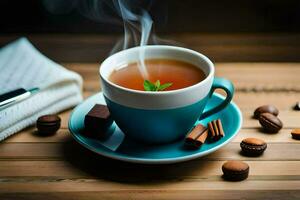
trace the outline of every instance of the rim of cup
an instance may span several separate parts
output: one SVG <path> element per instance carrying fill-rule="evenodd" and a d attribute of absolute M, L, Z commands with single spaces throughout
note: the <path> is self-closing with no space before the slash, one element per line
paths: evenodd
<path fill-rule="evenodd" d="M 108 84 L 121 90 L 139 94 L 152 95 L 165 95 L 170 94 L 179 93 L 183 91 L 191 90 L 202 85 L 203 85 L 207 82 L 213 77 L 215 69 L 214 70 L 214 65 L 210 59 L 204 55 L 196 51 L 187 48 L 175 46 L 167 45 L 148 45 L 144 46 L 138 46 L 123 50 L 111 55 L 108 57 L 101 63 L 99 71 L 101 79 L 104 81 Z M 198 57 L 206 62 L 209 68 L 209 73 L 210 74 L 206 75 L 205 79 L 201 81 L 196 84 L 183 88 L 174 90 L 162 91 L 155 91 L 157 92 L 149 91 L 144 91 L 127 88 L 116 84 L 109 80 L 110 73 L 107 77 L 103 75 L 104 69 L 110 66 L 105 66 L 105 64 L 116 57 L 127 53 L 131 51 L 135 51 L 138 49 L 143 49 L 141 48 L 151 49 L 155 49 L 155 48 L 159 49 L 183 51 Z M 165 58 L 168 59 L 180 60 L 181 59 L 171 58 Z M 156 59 L 154 58 L 149 58 L 152 59 Z M 117 66 L 113 66 L 113 67 L 117 67 L 118 65 Z M 187 62 L 189 61 L 185 61 L 183 62 Z"/>

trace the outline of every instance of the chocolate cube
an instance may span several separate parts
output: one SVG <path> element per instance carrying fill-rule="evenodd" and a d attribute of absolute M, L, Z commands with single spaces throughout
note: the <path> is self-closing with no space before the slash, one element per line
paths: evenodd
<path fill-rule="evenodd" d="M 112 125 L 113 121 L 113 120 L 108 109 L 105 105 L 96 104 L 87 114 L 84 121 L 85 127 L 85 133 L 87 136 L 100 138 L 104 138 L 108 137 L 108 130 L 111 125 Z"/>

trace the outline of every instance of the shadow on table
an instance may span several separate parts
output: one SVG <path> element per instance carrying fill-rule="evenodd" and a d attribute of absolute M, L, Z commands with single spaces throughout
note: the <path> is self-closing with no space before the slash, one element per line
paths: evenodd
<path fill-rule="evenodd" d="M 152 165 L 138 164 L 128 163 L 107 158 L 96 154 L 88 150 L 81 146 L 72 139 L 71 138 L 64 142 L 63 149 L 63 155 L 66 161 L 70 163 L 75 167 L 88 174 L 97 178 L 105 179 L 118 182 L 135 183 L 141 183 L 145 182 L 149 183 L 164 182 L 177 181 L 185 177 L 190 176 L 196 171 L 200 171 L 206 167 L 206 162 L 201 160 L 184 162 L 182 163 L 162 165 Z"/>

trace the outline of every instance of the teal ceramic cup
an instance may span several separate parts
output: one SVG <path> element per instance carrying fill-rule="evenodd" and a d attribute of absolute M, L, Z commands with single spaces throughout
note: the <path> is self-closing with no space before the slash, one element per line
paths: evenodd
<path fill-rule="evenodd" d="M 157 45 L 150 45 L 143 47 L 136 47 L 119 52 L 110 56 L 101 64 L 100 71 L 100 77 L 103 94 L 112 116 L 116 123 L 126 136 L 138 141 L 150 144 L 159 144 L 172 142 L 184 137 L 197 121 L 205 118 L 220 111 L 228 105 L 232 99 L 234 93 L 234 89 L 233 85 L 230 81 L 223 78 L 214 77 L 215 69 L 213 63 L 205 56 L 195 51 L 181 47 Z M 140 91 L 122 87 L 110 81 L 109 77 L 113 70 L 127 63 L 138 61 L 141 51 L 144 51 L 145 59 L 170 59 L 184 61 L 192 64 L 198 67 L 204 71 L 206 78 L 197 84 L 181 89 L 169 91 L 156 92 Z M 222 103 L 209 110 L 204 110 L 205 106 L 213 93 L 218 88 L 223 89 L 227 95 Z"/>

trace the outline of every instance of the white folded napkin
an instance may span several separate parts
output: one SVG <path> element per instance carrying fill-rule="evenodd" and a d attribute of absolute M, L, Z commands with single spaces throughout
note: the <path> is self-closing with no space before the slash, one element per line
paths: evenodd
<path fill-rule="evenodd" d="M 74 72 L 68 70 L 44 56 L 25 38 L 21 38 L 0 49 L 0 94 L 19 88 L 29 89 L 39 87 L 40 91 L 26 99 L 0 111 L 0 141 L 30 125 L 33 125 L 39 116 L 46 114 L 51 114 L 56 113 L 71 107 L 81 102 L 82 98 L 81 92 L 82 90 L 82 80 L 81 76 Z"/>

